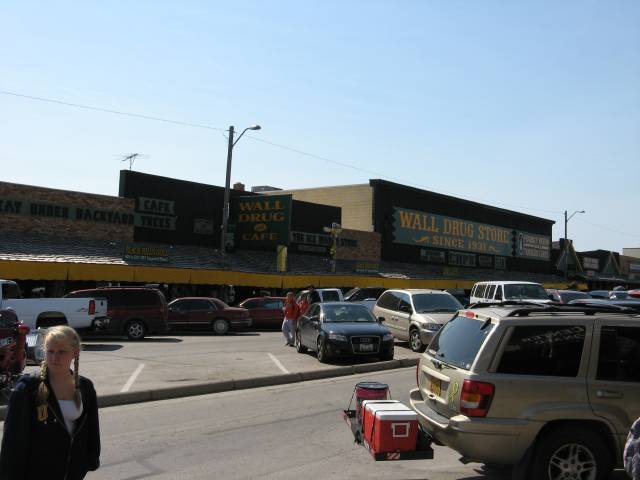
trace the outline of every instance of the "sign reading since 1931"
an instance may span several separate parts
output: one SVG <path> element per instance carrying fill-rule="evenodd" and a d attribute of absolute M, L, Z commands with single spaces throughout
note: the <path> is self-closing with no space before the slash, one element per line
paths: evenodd
<path fill-rule="evenodd" d="M 263 196 L 238 197 L 234 199 L 235 225 L 235 238 L 238 245 L 251 246 L 263 246 L 288 245 L 290 236 L 291 205 L 292 195 Z"/>
<path fill-rule="evenodd" d="M 436 248 L 461 250 L 487 254 L 510 256 L 512 252 L 512 230 L 501 227 L 493 226 L 445 216 L 395 207 L 393 216 L 394 240 L 397 243 Z"/>

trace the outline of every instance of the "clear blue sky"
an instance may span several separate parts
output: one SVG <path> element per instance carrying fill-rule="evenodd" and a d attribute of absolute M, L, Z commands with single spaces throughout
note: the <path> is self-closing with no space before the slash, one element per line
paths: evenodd
<path fill-rule="evenodd" d="M 244 137 L 234 150 L 233 182 L 294 188 L 368 182 L 368 178 L 385 178 L 555 220 L 554 240 L 563 235 L 563 211 L 587 210 L 569 221 L 569 233 L 578 250 L 640 247 L 639 197 L 640 163 L 640 2 L 636 1 L 328 1 L 236 1 L 232 2 L 158 1 L 87 1 L 79 2 L 7 1 L 0 3 L 0 90 L 216 127 L 263 125 L 263 130 Z M 134 170 L 223 186 L 227 145 L 222 131 L 182 126 L 87 110 L 0 94 L 0 162 L 3 181 L 117 195 L 119 170 L 125 166 L 118 155 L 137 152 L 149 155 L 135 162 Z M 312 158 L 289 149 L 295 149 L 327 159 Z"/>

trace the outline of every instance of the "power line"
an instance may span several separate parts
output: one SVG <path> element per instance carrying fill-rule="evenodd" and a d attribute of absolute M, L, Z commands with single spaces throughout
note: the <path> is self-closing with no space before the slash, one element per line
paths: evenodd
<path fill-rule="evenodd" d="M 4 90 L 0 90 L 0 94 L 40 101 L 68 106 L 106 113 L 110 113 L 125 116 L 174 124 L 184 126 L 220 131 L 227 131 L 225 129 L 194 123 L 186 122 L 140 114 L 115 110 L 92 106 L 62 101 L 60 100 L 21 94 Z"/>
<path fill-rule="evenodd" d="M 578 221 L 586 223 L 590 225 L 601 229 L 607 231 L 618 234 L 640 239 L 640 235 L 636 235 L 625 232 L 620 231 L 604 226 L 590 222 L 579 217 L 575 217 Z"/>
<path fill-rule="evenodd" d="M 355 166 L 347 163 L 341 162 L 295 148 L 265 140 L 264 139 L 247 135 L 247 137 L 260 142 L 305 156 L 323 161 L 364 173 L 382 178 L 396 181 L 406 185 L 428 190 L 460 198 L 485 204 L 489 203 L 513 208 L 557 214 L 561 214 L 563 212 L 530 207 L 502 202 L 497 201 L 489 202 L 479 198 L 469 197 L 457 193 L 444 190 L 437 190 L 427 186 L 415 183 L 411 181 Z M 128 112 L 63 101 L 54 99 L 23 94 L 4 90 L 0 90 L 0 94 L 56 104 L 95 111 L 120 115 L 144 119 L 197 128 L 219 131 L 223 133 L 228 131 L 226 129 L 205 125 Z"/>

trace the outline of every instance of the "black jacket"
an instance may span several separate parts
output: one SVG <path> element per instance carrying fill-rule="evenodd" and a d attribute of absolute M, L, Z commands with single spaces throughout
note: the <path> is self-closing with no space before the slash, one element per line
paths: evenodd
<path fill-rule="evenodd" d="M 4 425 L 4 431 L 0 453 L 0 480 L 82 480 L 88 471 L 99 468 L 100 442 L 96 392 L 90 380 L 80 376 L 80 388 L 82 396 L 83 410 L 72 435 L 66 429 L 63 417 L 53 390 L 49 384 L 48 417 L 44 422 L 37 421 L 36 394 L 39 382 L 39 377 L 24 375 L 17 384 L 10 397 Z"/>

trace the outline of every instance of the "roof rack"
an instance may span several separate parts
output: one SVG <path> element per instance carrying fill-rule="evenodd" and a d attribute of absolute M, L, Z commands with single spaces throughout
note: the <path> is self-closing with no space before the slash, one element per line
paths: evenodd
<path fill-rule="evenodd" d="M 597 313 L 637 314 L 638 312 L 631 308 L 614 305 L 585 305 L 581 306 L 577 305 L 566 305 L 538 304 L 534 306 L 530 304 L 525 308 L 521 308 L 510 311 L 507 317 L 522 316 L 527 316 L 531 313 L 550 313 L 554 312 L 571 313 L 582 313 L 586 315 L 593 315 Z"/>

